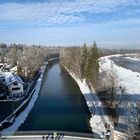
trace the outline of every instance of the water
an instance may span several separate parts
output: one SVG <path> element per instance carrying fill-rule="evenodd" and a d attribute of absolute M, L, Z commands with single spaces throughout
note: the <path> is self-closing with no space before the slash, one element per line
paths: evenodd
<path fill-rule="evenodd" d="M 119 66 L 129 69 L 133 71 L 140 72 L 140 61 L 133 60 L 123 57 L 111 57 L 113 58 L 109 58 L 114 61 L 116 65 L 117 64 Z"/>
<path fill-rule="evenodd" d="M 67 72 L 61 69 L 60 64 L 57 62 L 49 64 L 49 65 L 45 73 L 40 93 L 38 98 L 31 112 L 25 122 L 20 128 L 19 130 L 22 131 L 33 131 L 52 130 L 56 130 L 67 131 L 78 132 L 91 133 L 91 129 L 89 124 L 90 114 L 87 106 L 83 96 L 78 86 L 75 81 L 71 78 Z"/>

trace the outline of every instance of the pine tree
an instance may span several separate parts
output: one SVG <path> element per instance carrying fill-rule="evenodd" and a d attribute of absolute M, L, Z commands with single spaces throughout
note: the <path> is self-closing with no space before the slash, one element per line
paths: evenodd
<path fill-rule="evenodd" d="M 87 82 L 92 82 L 90 83 L 97 82 L 98 75 L 99 69 L 99 65 L 98 61 L 99 55 L 97 47 L 95 40 L 93 46 L 94 47 L 91 47 L 88 53 L 88 55 L 87 60 L 85 73 Z"/>
<path fill-rule="evenodd" d="M 92 53 L 93 51 L 93 67 L 94 73 L 93 71 L 94 77 L 95 82 L 97 82 L 97 80 L 99 72 L 99 65 L 98 58 L 99 60 L 99 55 L 97 47 L 95 40 L 94 42 L 92 50 L 93 49 Z"/>
<path fill-rule="evenodd" d="M 86 42 L 83 46 L 82 51 L 82 56 L 81 60 L 82 58 L 81 63 L 81 72 L 82 78 L 85 78 L 86 74 L 86 69 L 87 57 L 88 53 L 86 45 Z"/>

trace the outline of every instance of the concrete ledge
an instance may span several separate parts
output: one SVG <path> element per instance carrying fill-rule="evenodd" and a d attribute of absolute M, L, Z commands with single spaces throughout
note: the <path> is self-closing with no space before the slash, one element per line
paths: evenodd
<path fill-rule="evenodd" d="M 28 135 L 26 136 L 9 136 L 3 137 L 0 139 L 9 140 L 46 140 L 52 138 L 47 135 Z M 61 137 L 58 139 L 57 137 L 53 137 L 53 139 L 62 140 L 100 140 L 98 139 L 90 138 L 74 136 L 66 136 L 68 135 Z"/>

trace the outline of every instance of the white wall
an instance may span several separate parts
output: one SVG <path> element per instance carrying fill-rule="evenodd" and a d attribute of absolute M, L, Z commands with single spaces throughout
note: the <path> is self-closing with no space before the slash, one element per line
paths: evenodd
<path fill-rule="evenodd" d="M 24 93 L 23 88 L 23 84 L 19 83 L 17 84 L 19 85 L 16 85 L 12 84 L 8 86 L 8 91 L 9 89 L 10 95 L 11 97 L 16 96 L 22 96 L 24 94 L 23 91 Z M 11 90 L 14 88 L 21 88 L 18 90 Z"/>

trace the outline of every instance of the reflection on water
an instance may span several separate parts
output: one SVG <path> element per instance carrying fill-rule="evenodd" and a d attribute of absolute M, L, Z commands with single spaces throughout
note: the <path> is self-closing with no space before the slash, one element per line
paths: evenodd
<path fill-rule="evenodd" d="M 46 130 L 60 130 L 67 131 L 80 132 L 91 133 L 91 129 L 89 125 L 90 114 L 85 102 L 84 97 L 83 97 L 79 88 L 75 81 L 69 76 L 67 72 L 61 69 L 60 65 L 57 61 L 56 63 L 50 63 L 45 73 L 40 93 L 38 99 L 36 103 L 24 124 L 20 127 L 19 131 Z"/>

